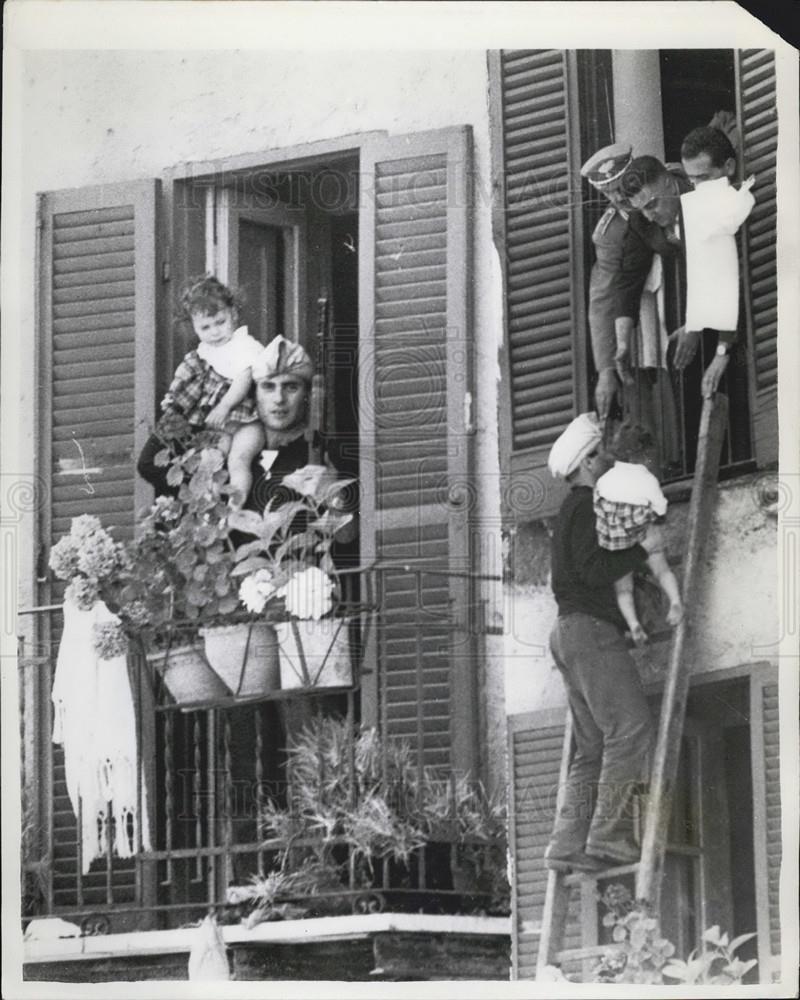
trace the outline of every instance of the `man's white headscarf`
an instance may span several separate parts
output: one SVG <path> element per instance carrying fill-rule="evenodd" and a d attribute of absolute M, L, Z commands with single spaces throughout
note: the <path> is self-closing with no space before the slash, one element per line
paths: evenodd
<path fill-rule="evenodd" d="M 584 413 L 575 418 L 567 427 L 553 444 L 548 459 L 548 468 L 554 477 L 566 478 L 578 467 L 583 458 L 595 450 L 602 440 L 602 431 L 598 423 L 597 416 L 593 413 Z"/>
<path fill-rule="evenodd" d="M 293 375 L 304 379 L 310 382 L 314 373 L 314 368 L 309 356 L 302 346 L 292 342 L 279 334 L 266 346 L 260 356 L 252 365 L 252 376 L 255 381 L 278 375 Z"/>

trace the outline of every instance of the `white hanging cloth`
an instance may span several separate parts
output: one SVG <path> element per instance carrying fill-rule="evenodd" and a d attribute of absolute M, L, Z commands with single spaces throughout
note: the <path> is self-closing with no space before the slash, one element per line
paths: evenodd
<path fill-rule="evenodd" d="M 755 178 L 746 180 L 739 189 L 732 187 L 726 177 L 700 183 L 696 189 L 681 196 L 685 236 L 687 275 L 686 327 L 691 330 L 714 329 L 721 331 L 736 331 L 738 320 L 739 296 L 739 265 L 735 234 L 754 206 L 754 198 L 750 190 Z"/>
<path fill-rule="evenodd" d="M 137 753 L 135 712 L 125 655 L 103 661 L 94 650 L 93 625 L 118 620 L 101 600 L 89 611 L 82 611 L 68 599 L 64 601 L 64 627 L 58 654 L 52 692 L 54 710 L 53 743 L 63 744 L 67 790 L 76 818 L 81 807 L 82 871 L 87 874 L 93 860 L 106 855 L 109 830 L 109 802 L 114 825 L 112 849 L 121 858 L 130 858 L 135 854 L 138 842 L 138 826 L 141 821 L 143 849 L 150 850 L 146 789 L 142 784 L 142 817 L 138 816 L 136 774 Z"/>

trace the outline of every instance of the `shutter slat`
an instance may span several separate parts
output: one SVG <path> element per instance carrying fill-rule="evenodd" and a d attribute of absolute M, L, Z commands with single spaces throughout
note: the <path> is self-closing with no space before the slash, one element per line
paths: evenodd
<path fill-rule="evenodd" d="M 54 228 L 54 245 L 59 246 L 66 243 L 73 244 L 84 243 L 88 240 L 109 237 L 129 236 L 134 237 L 134 221 L 132 216 L 126 220 L 116 221 L 109 220 L 90 224 L 66 226 Z"/>
<path fill-rule="evenodd" d="M 99 253 L 95 252 L 84 255 L 53 259 L 53 271 L 57 282 L 63 280 L 63 276 L 75 276 L 79 274 L 83 276 L 85 272 L 96 271 L 100 272 L 105 270 L 112 271 L 116 274 L 122 270 L 130 271 L 133 267 L 132 252 L 111 252 Z"/>
<path fill-rule="evenodd" d="M 134 280 L 134 270 L 132 265 L 116 267 L 105 267 L 94 270 L 83 269 L 70 272 L 53 274 L 53 287 L 57 297 L 65 297 L 74 293 L 67 291 L 73 289 L 75 295 L 101 296 L 109 292 L 115 294 L 114 290 L 117 286 L 130 288 Z"/>
<path fill-rule="evenodd" d="M 69 264 L 73 259 L 89 256 L 96 256 L 115 255 L 126 251 L 131 254 L 133 250 L 133 238 L 129 236 L 106 236 L 74 241 L 55 245 L 54 250 L 54 261 Z"/>
<path fill-rule="evenodd" d="M 54 315 L 59 319 L 73 318 L 89 316 L 96 316 L 100 319 L 109 314 L 130 314 L 134 308 L 134 299 L 130 297 L 109 297 L 102 295 L 95 295 L 90 297 L 88 294 L 81 298 L 73 301 L 65 301 L 54 295 Z"/>

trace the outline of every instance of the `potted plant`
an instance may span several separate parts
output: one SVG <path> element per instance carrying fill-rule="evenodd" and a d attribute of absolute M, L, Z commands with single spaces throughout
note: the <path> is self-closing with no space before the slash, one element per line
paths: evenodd
<path fill-rule="evenodd" d="M 381 881 L 376 885 L 376 862 L 389 861 L 394 882 L 409 888 L 415 865 L 421 865 L 420 847 L 446 843 L 449 848 L 454 889 L 466 898 L 468 908 L 507 914 L 509 907 L 506 853 L 505 811 L 499 799 L 486 796 L 481 785 L 464 780 L 438 782 L 419 770 L 416 755 L 407 740 L 382 740 L 374 728 L 354 734 L 342 719 L 317 717 L 297 735 L 288 751 L 289 795 L 285 806 L 269 800 L 262 815 L 270 839 L 264 847 L 280 843 L 274 870 L 230 891 L 229 901 L 254 905 L 250 920 L 282 919 L 291 916 L 338 912 L 383 906 Z M 469 882 L 463 885 L 458 865 L 467 871 Z M 413 897 L 414 908 L 419 907 L 419 897 Z"/>
<path fill-rule="evenodd" d="M 375 906 L 375 862 L 385 858 L 405 866 L 425 840 L 417 813 L 418 791 L 415 759 L 408 744 L 398 740 L 383 745 L 374 729 L 363 730 L 356 738 L 342 719 L 318 716 L 295 736 L 288 752 L 289 791 L 286 806 L 268 800 L 262 815 L 270 841 L 280 841 L 275 868 L 264 877 L 254 877 L 249 885 L 232 887 L 227 901 L 255 905 L 249 922 L 303 916 L 349 912 L 365 901 Z M 352 751 L 352 769 L 346 764 Z"/>
<path fill-rule="evenodd" d="M 173 624 L 177 618 L 190 633 L 203 639 L 206 660 L 224 684 L 222 692 L 244 697 L 263 694 L 278 687 L 277 646 L 274 633 L 267 623 L 246 614 L 239 601 L 233 571 L 236 564 L 234 546 L 230 538 L 229 505 L 230 489 L 224 454 L 214 447 L 214 435 L 201 433 L 179 447 L 168 446 L 155 458 L 156 464 L 168 465 L 167 482 L 178 490 L 176 498 L 158 498 L 143 524 L 143 537 L 150 539 L 157 562 L 171 577 Z"/>
<path fill-rule="evenodd" d="M 335 472 L 323 465 L 308 465 L 283 478 L 283 486 L 297 497 L 281 504 L 270 501 L 262 515 L 251 511 L 231 512 L 228 522 L 230 528 L 254 537 L 235 550 L 233 575 L 241 578 L 239 597 L 247 610 L 275 626 L 280 654 L 280 688 L 346 686 L 353 682 L 349 642 L 349 619 L 340 613 L 341 588 L 330 551 L 335 536 L 353 517 L 335 510 L 341 492 L 354 481 L 338 479 Z"/>
<path fill-rule="evenodd" d="M 450 864 L 454 890 L 465 896 L 479 897 L 483 908 L 492 913 L 507 913 L 510 905 L 510 890 L 507 874 L 507 818 L 505 798 L 498 794 L 489 794 L 481 782 L 472 780 L 468 775 L 451 775 L 446 779 L 426 774 L 421 794 L 426 837 L 431 841 L 444 841 L 453 845 Z"/>

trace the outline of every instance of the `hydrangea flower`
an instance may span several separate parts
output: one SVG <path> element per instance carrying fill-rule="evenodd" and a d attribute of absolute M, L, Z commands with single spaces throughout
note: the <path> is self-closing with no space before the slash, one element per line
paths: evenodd
<path fill-rule="evenodd" d="M 119 567 L 118 547 L 105 531 L 100 530 L 84 537 L 78 557 L 78 570 L 88 576 L 100 579 L 109 575 Z"/>
<path fill-rule="evenodd" d="M 101 523 L 98 517 L 91 515 L 81 515 L 72 519 L 70 533 L 73 539 L 82 540 L 93 534 L 103 531 Z"/>
<path fill-rule="evenodd" d="M 102 622 L 93 626 L 94 648 L 100 658 L 107 661 L 126 654 L 128 647 L 127 638 L 119 622 Z"/>
<path fill-rule="evenodd" d="M 286 585 L 279 591 L 279 595 L 285 598 L 286 609 L 288 613 L 300 619 L 320 619 L 332 609 L 333 582 L 329 576 L 317 567 L 309 567 L 293 575 Z"/>
<path fill-rule="evenodd" d="M 126 604 L 120 609 L 120 613 L 132 629 L 141 629 L 150 624 L 150 613 L 144 601 L 140 599 L 135 599 Z"/>
<path fill-rule="evenodd" d="M 78 565 L 79 551 L 75 539 L 71 536 L 63 536 L 51 549 L 49 559 L 49 566 L 58 578 L 68 580 L 78 572 Z"/>
<path fill-rule="evenodd" d="M 262 613 L 269 599 L 275 595 L 276 591 L 272 574 L 268 569 L 261 568 L 255 571 L 244 579 L 239 590 L 240 599 L 250 612 L 258 614 Z"/>
<path fill-rule="evenodd" d="M 75 576 L 67 588 L 65 594 L 65 600 L 69 600 L 77 606 L 81 611 L 90 611 L 99 598 L 97 583 L 95 580 L 80 576 Z"/>

